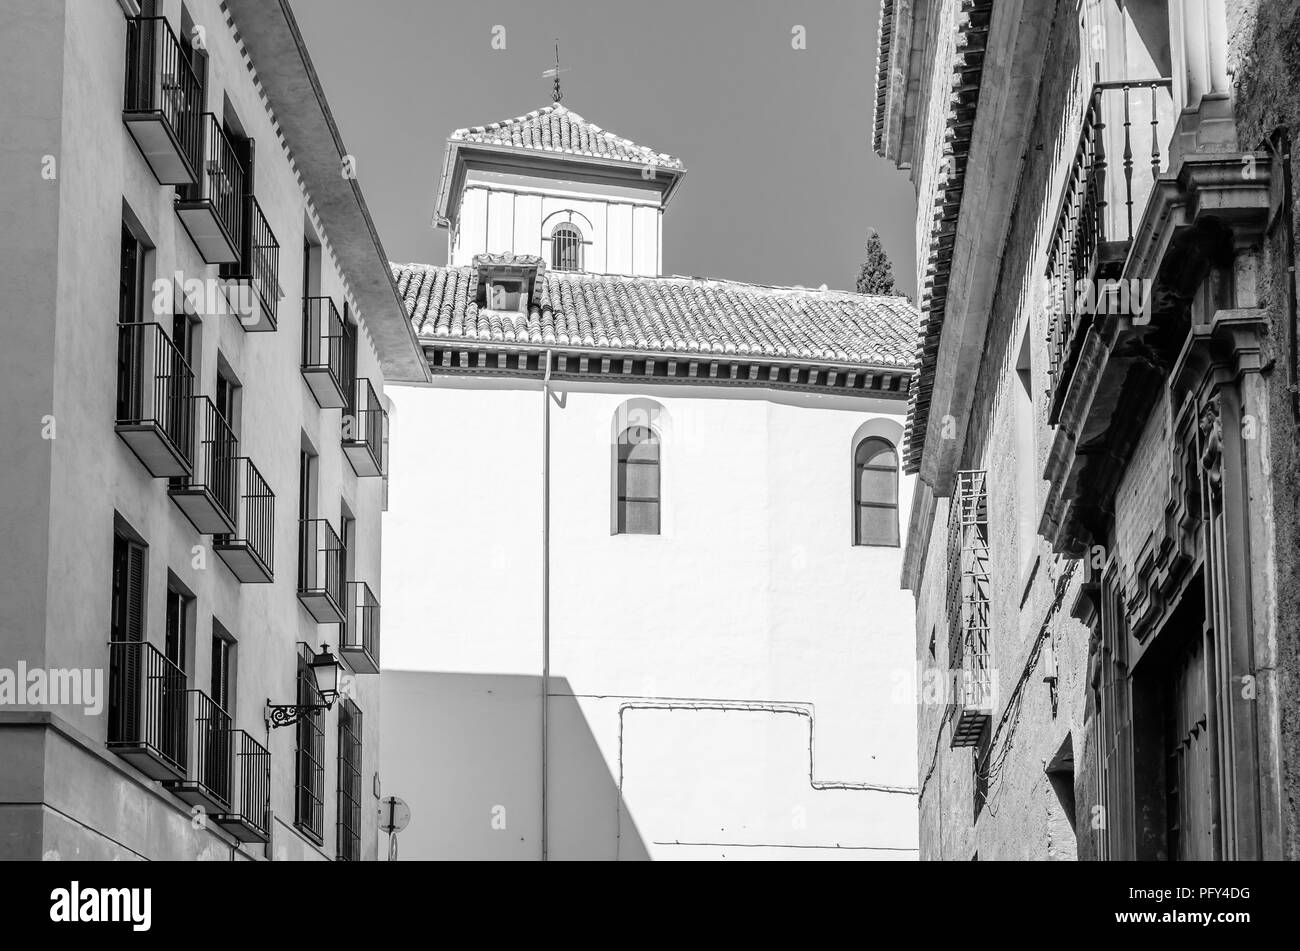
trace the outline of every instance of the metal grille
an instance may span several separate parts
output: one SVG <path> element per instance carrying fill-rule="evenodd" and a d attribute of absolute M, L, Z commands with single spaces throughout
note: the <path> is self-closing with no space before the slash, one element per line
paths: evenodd
<path fill-rule="evenodd" d="M 273 566 L 274 538 L 274 495 L 260 472 L 249 457 L 235 457 L 232 461 L 234 469 L 235 493 L 240 503 L 236 509 L 236 532 L 214 536 L 214 544 L 218 546 L 241 544 L 246 545 L 270 571 Z"/>
<path fill-rule="evenodd" d="M 948 566 L 949 669 L 953 680 L 953 702 L 955 717 L 952 746 L 976 745 L 991 714 L 992 684 L 989 660 L 990 594 L 986 474 L 984 470 L 958 471 L 949 515 Z"/>
<path fill-rule="evenodd" d="M 1067 176 L 1048 255 L 1047 276 L 1053 297 L 1048 333 L 1049 376 L 1054 399 L 1063 382 L 1068 381 L 1073 362 L 1092 315 L 1079 312 L 1073 303 L 1077 282 L 1095 280 L 1106 261 L 1119 262 L 1131 238 L 1167 156 L 1162 150 L 1161 139 L 1169 134 L 1171 79 L 1094 82 L 1085 109 L 1079 143 Z"/>
<path fill-rule="evenodd" d="M 344 567 L 346 563 L 346 550 L 341 540 L 326 519 L 308 519 L 300 521 L 299 594 L 327 594 L 333 601 L 335 607 L 341 609 L 344 602 Z"/>
<path fill-rule="evenodd" d="M 119 323 L 117 399 L 116 415 L 118 425 L 153 424 L 183 458 L 192 459 L 194 444 L 194 419 L 193 408 L 194 374 L 183 354 L 159 324 L 151 322 Z"/>
<path fill-rule="evenodd" d="M 295 790 L 295 826 L 319 844 L 323 843 L 323 824 L 324 732 L 320 722 L 322 711 L 315 711 L 301 717 L 296 723 Z M 306 645 L 300 644 L 297 678 L 297 703 L 303 705 L 323 703 L 309 665 L 313 654 Z"/>
<path fill-rule="evenodd" d="M 377 664 L 379 659 L 379 619 L 380 605 L 368 585 L 359 581 L 347 582 L 348 596 L 347 617 L 340 633 L 340 651 L 363 651 Z"/>
<path fill-rule="evenodd" d="M 207 494 L 221 514 L 231 523 L 236 521 L 239 451 L 238 441 L 225 419 L 213 401 L 205 395 L 192 397 L 194 429 L 192 467 L 190 475 L 171 478 L 170 483 L 173 491 L 181 493 L 190 492 L 202 492 Z"/>
<path fill-rule="evenodd" d="M 363 445 L 367 448 L 376 467 L 382 469 L 384 462 L 384 443 L 387 431 L 387 414 L 370 380 L 366 378 L 358 378 L 350 391 L 351 398 L 346 408 L 343 422 L 344 442 L 356 445 Z"/>
<path fill-rule="evenodd" d="M 337 813 L 337 859 L 344 861 L 357 861 L 361 859 L 360 848 L 362 784 L 361 780 L 362 758 L 362 715 L 358 707 L 350 700 L 345 700 L 340 708 L 338 726 L 339 731 Z"/>
<path fill-rule="evenodd" d="M 553 270 L 562 271 L 581 271 L 583 240 L 577 228 L 568 224 L 557 225 L 551 235 L 551 262 Z"/>
<path fill-rule="evenodd" d="M 186 762 L 186 674 L 147 641 L 115 641 L 110 643 L 110 680 L 108 746 L 148 749 L 182 773 Z"/>
<path fill-rule="evenodd" d="M 343 393 L 345 379 L 344 356 L 344 331 L 343 320 L 331 297 L 309 297 L 304 300 L 304 331 L 302 355 L 302 368 L 309 370 L 328 370 L 338 390 Z"/>
<path fill-rule="evenodd" d="M 241 729 L 231 732 L 232 757 L 231 790 L 231 811 L 225 818 L 242 821 L 263 839 L 270 834 L 270 753 L 250 735 Z"/>
<path fill-rule="evenodd" d="M 192 172 L 199 171 L 203 137 L 202 124 L 203 85 L 193 68 L 183 47 L 164 17 L 140 17 L 127 20 L 127 44 L 124 112 L 132 114 L 145 113 L 160 114 L 170 128 Z"/>

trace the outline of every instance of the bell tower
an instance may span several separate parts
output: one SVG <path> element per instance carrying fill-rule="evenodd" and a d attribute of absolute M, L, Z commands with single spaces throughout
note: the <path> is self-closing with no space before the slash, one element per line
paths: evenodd
<path fill-rule="evenodd" d="M 437 201 L 435 225 L 448 229 L 448 263 L 454 266 L 471 266 L 476 255 L 537 256 L 552 271 L 658 277 L 662 269 L 662 215 L 687 171 L 681 161 L 607 132 L 556 101 L 549 106 L 503 122 L 457 130 L 449 139 Z"/>

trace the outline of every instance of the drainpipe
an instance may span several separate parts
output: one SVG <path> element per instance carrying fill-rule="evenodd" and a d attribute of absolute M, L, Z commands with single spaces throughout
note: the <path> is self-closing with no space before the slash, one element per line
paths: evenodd
<path fill-rule="evenodd" d="M 1294 251 L 1293 190 L 1291 159 L 1291 141 L 1289 128 L 1282 126 L 1274 130 L 1267 142 L 1273 154 L 1280 157 L 1282 169 L 1283 193 L 1283 204 L 1287 274 L 1288 320 L 1288 378 L 1293 420 L 1300 419 L 1300 374 L 1297 369 L 1297 323 L 1296 264 Z"/>
<path fill-rule="evenodd" d="M 548 861 L 548 716 L 549 670 L 550 550 L 549 546 L 550 504 L 550 418 L 552 351 L 548 349 L 545 355 L 546 364 L 542 387 L 543 403 L 542 432 L 542 577 L 541 610 L 542 656 L 541 702 L 541 860 Z"/>

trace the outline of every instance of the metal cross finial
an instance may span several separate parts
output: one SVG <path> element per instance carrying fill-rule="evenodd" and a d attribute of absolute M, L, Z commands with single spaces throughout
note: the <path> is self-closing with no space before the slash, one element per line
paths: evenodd
<path fill-rule="evenodd" d="M 558 46 L 558 37 L 555 44 L 556 64 L 554 68 L 545 70 L 542 74 L 544 78 L 553 78 L 553 87 L 552 96 L 553 102 L 558 104 L 562 98 L 560 79 L 560 73 L 568 71 L 567 68 L 561 70 Z"/>

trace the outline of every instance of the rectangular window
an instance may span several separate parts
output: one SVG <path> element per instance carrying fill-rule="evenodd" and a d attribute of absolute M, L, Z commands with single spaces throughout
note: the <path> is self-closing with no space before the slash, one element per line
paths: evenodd
<path fill-rule="evenodd" d="M 308 449 L 300 449 L 300 472 L 298 502 L 299 520 L 305 520 L 315 518 L 315 487 L 316 465 L 317 456 Z"/>
<path fill-rule="evenodd" d="M 127 224 L 123 222 L 121 232 L 120 266 L 119 271 L 119 323 L 134 323 L 139 321 L 141 313 L 143 280 L 144 250 L 141 243 L 132 232 Z"/>
<path fill-rule="evenodd" d="M 362 713 L 351 700 L 344 700 L 339 710 L 338 731 L 337 849 L 337 859 L 357 862 L 361 857 L 362 745 Z"/>
<path fill-rule="evenodd" d="M 234 640 L 222 626 L 214 621 L 211 642 L 211 663 L 210 694 L 213 700 L 225 711 L 232 712 L 233 693 L 231 681 L 235 646 Z"/>
<path fill-rule="evenodd" d="M 300 717 L 296 725 L 295 792 L 295 827 L 318 845 L 323 844 L 324 732 L 320 722 L 322 713 L 317 711 Z M 300 645 L 297 674 L 297 703 L 301 705 L 322 704 L 322 699 L 309 666 L 312 651 L 304 645 Z"/>
<path fill-rule="evenodd" d="M 183 671 L 188 669 L 187 664 L 189 620 L 193 599 L 173 584 L 169 584 L 166 602 L 166 616 L 164 653 L 167 659 Z"/>
<path fill-rule="evenodd" d="M 111 640 L 116 641 L 143 641 L 145 637 L 145 594 L 146 546 L 120 534 L 115 534 L 113 550 L 111 624 Z"/>
<path fill-rule="evenodd" d="M 233 435 L 238 438 L 240 430 L 239 422 L 240 394 L 241 387 L 219 354 L 218 357 L 218 369 L 216 381 L 214 402 L 218 411 L 228 425 Z"/>

